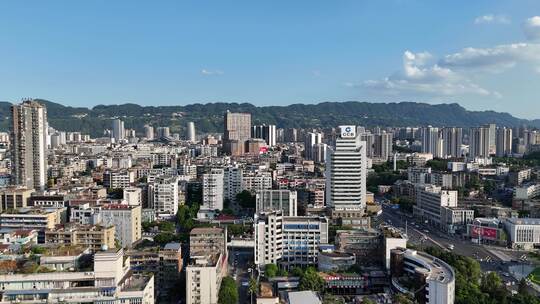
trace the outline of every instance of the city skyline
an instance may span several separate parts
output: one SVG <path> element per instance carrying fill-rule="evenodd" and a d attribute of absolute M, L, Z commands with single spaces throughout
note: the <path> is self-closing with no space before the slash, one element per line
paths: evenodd
<path fill-rule="evenodd" d="M 432 103 L 456 102 L 471 110 L 490 109 L 529 119 L 540 117 L 536 104 L 535 89 L 538 83 L 540 16 L 540 5 L 533 1 L 506 2 L 502 1 L 457 2 L 438 4 L 420 1 L 346 2 L 337 3 L 305 2 L 266 4 L 240 3 L 236 5 L 162 2 L 160 6 L 139 4 L 130 6 L 120 2 L 84 4 L 59 1 L 30 7 L 16 3 L 2 3 L 0 36 L 5 47 L 0 50 L 0 62 L 5 72 L 0 78 L 0 100 L 18 101 L 25 96 L 34 96 L 73 106 L 93 106 L 99 104 L 121 104 L 129 102 L 145 105 L 178 105 L 213 102 L 248 102 L 258 105 L 278 105 L 352 100 L 376 102 L 414 101 Z M 15 16 L 26 16 L 23 23 Z"/>

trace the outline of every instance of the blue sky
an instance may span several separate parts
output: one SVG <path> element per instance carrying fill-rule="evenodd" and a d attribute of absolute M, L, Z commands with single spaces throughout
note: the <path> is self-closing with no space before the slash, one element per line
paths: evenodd
<path fill-rule="evenodd" d="M 74 106 L 89 106 L 130 102 L 146 105 L 170 105 L 213 102 L 248 102 L 260 105 L 279 105 L 353 100 L 379 102 L 411 100 L 432 103 L 457 102 L 469 109 L 505 111 L 524 118 L 540 118 L 540 16 L 540 1 L 458 1 L 409 1 L 405 0 L 379 1 L 56 1 L 13 1 L 0 1 L 0 99 L 16 102 L 25 97 L 38 97 Z"/>

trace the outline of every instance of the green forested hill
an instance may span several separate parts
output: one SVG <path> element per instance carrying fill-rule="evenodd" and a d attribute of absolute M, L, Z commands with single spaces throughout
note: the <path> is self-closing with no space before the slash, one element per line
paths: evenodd
<path fill-rule="evenodd" d="M 368 126 L 423 126 L 427 125 L 440 126 L 459 126 L 466 127 L 489 123 L 508 126 L 528 125 L 540 128 L 540 120 L 525 120 L 514 117 L 509 114 L 490 111 L 469 111 L 455 103 L 434 105 L 412 102 L 386 103 L 376 103 L 349 101 L 345 102 L 327 102 L 316 104 L 295 104 L 287 106 L 265 106 L 259 107 L 246 103 L 222 103 L 194 104 L 182 106 L 141 106 L 134 104 L 110 105 L 99 105 L 92 108 L 75 108 L 40 99 L 47 107 L 50 125 L 59 130 L 80 131 L 96 136 L 101 135 L 104 129 L 110 128 L 110 118 L 119 117 L 124 120 L 126 127 L 141 130 L 145 122 L 157 126 L 171 126 L 173 132 L 182 132 L 188 121 L 194 121 L 199 132 L 221 132 L 223 123 L 223 114 L 226 110 L 248 112 L 252 113 L 254 124 L 260 123 L 275 124 L 279 127 L 327 127 L 342 124 L 354 124 Z M 0 129 L 6 130 L 8 125 L 10 103 L 0 101 Z"/>

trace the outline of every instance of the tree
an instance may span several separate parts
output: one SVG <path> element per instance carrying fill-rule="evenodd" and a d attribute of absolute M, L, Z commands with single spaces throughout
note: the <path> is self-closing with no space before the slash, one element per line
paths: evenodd
<path fill-rule="evenodd" d="M 160 231 L 169 232 L 174 232 L 175 230 L 175 226 L 173 223 L 166 221 L 160 221 L 158 225 Z"/>
<path fill-rule="evenodd" d="M 256 279 L 252 278 L 250 278 L 248 288 L 248 292 L 252 298 L 253 294 L 257 294 L 259 289 L 258 283 Z"/>
<path fill-rule="evenodd" d="M 256 201 L 256 196 L 252 195 L 250 191 L 244 190 L 238 194 L 237 193 L 236 198 L 242 208 L 244 208 L 255 209 Z"/>
<path fill-rule="evenodd" d="M 223 278 L 220 289 L 218 295 L 218 303 L 221 304 L 237 304 L 239 299 L 238 292 L 234 279 L 228 276 L 228 277 Z"/>
<path fill-rule="evenodd" d="M 302 290 L 310 290 L 319 292 L 323 290 L 324 288 L 324 284 L 325 284 L 324 280 L 313 267 L 308 267 L 301 278 L 299 284 L 299 289 Z"/>
<path fill-rule="evenodd" d="M 518 293 L 521 294 L 528 294 L 527 284 L 525 278 L 523 278 L 519 281 L 518 288 Z"/>
<path fill-rule="evenodd" d="M 278 267 L 274 264 L 267 264 L 265 267 L 265 276 L 268 278 L 272 278 L 276 276 L 278 271 Z"/>
<path fill-rule="evenodd" d="M 299 267 L 297 266 L 293 268 L 291 272 L 294 277 L 302 277 L 304 273 L 304 271 Z"/>

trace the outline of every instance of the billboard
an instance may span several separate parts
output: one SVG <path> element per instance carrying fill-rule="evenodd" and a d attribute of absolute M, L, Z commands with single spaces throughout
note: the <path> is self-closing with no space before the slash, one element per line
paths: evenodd
<path fill-rule="evenodd" d="M 471 239 L 472 238 L 477 238 L 493 240 L 497 239 L 497 228 L 482 227 L 482 226 L 471 225 L 470 232 Z"/>
<path fill-rule="evenodd" d="M 352 125 L 347 125 L 349 126 L 340 126 L 341 134 L 341 138 L 355 138 L 356 136 L 356 126 Z"/>
<path fill-rule="evenodd" d="M 264 154 L 268 152 L 268 147 L 264 146 L 262 147 L 260 147 L 259 150 L 259 154 Z"/>

